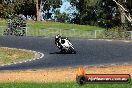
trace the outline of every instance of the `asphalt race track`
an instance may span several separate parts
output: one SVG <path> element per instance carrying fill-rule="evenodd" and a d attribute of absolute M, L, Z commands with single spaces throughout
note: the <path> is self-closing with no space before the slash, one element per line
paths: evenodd
<path fill-rule="evenodd" d="M 111 41 L 97 40 L 78 39 L 71 39 L 72 42 L 77 52 L 77 54 L 55 54 L 58 50 L 54 43 L 54 39 L 52 38 L 33 37 L 17 37 L 7 36 L 4 36 L 0 37 L 0 47 L 7 47 L 16 48 L 33 50 L 44 53 L 44 57 L 41 59 L 29 62 L 28 62 L 17 64 L 6 66 L 2 66 L 1 65 L 0 70 L 12 70 L 31 69 L 40 69 L 45 68 L 64 67 L 77 66 L 84 65 L 82 66 L 89 65 L 95 65 L 106 64 L 125 63 L 131 63 L 132 61 L 132 42 L 129 43 L 120 41 L 115 41 L 109 42 Z"/>

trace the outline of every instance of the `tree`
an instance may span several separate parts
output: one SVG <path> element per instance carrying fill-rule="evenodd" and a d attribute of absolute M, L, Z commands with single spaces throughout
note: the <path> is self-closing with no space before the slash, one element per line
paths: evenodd
<path fill-rule="evenodd" d="M 120 18 L 120 16 L 117 5 L 111 0 L 101 0 L 97 5 L 98 7 L 97 11 L 98 9 L 98 25 L 102 27 L 111 28 L 115 26 L 117 26 L 121 25 Z"/>
<path fill-rule="evenodd" d="M 55 19 L 59 22 L 65 23 L 66 22 L 69 20 L 68 14 L 64 13 L 66 12 L 60 13 L 60 11 L 57 11 L 56 14 Z"/>
<path fill-rule="evenodd" d="M 100 25 L 98 26 L 109 28 L 121 25 L 120 18 L 120 13 L 118 9 L 118 6 L 111 0 L 69 0 L 72 6 L 75 6 L 78 12 L 76 15 L 76 17 L 72 20 L 78 24 L 83 24 L 96 25 Z"/>
<path fill-rule="evenodd" d="M 75 6 L 78 12 L 78 13 L 73 14 L 77 16 L 71 21 L 76 23 L 79 24 L 86 24 L 95 25 L 97 23 L 97 19 L 96 16 L 97 18 L 96 13 L 96 3 L 99 1 L 97 0 L 69 0 L 69 1 L 73 7 L 74 6 Z"/>
<path fill-rule="evenodd" d="M 36 11 L 35 13 L 36 9 L 35 8 L 35 4 L 34 0 L 13 0 L 16 2 L 10 2 L 12 1 L 8 0 L 4 2 L 1 3 L 3 4 L 0 4 L 1 9 L 0 7 L 1 14 L 0 12 L 0 17 L 5 18 L 9 17 L 8 16 L 8 15 L 17 14 L 17 15 L 21 14 L 25 15 L 26 18 L 28 14 L 30 16 L 35 15 Z"/>
<path fill-rule="evenodd" d="M 132 30 L 132 16 L 131 18 L 132 12 L 132 1 L 128 0 L 129 1 L 123 0 L 118 0 L 120 1 L 114 0 L 112 1 L 116 3 L 115 4 L 119 7 L 118 8 L 120 15 L 121 21 L 123 25 L 126 30 Z"/>
<path fill-rule="evenodd" d="M 42 11 L 49 11 L 52 6 L 54 9 L 60 7 L 62 3 L 61 0 L 15 0 L 15 2 L 11 3 L 3 3 L 2 1 L 2 5 L 0 1 L 0 6 L 1 7 L 0 10 L 1 11 L 0 13 L 0 17 L 4 17 L 5 18 L 10 14 L 23 14 L 25 17 L 30 16 L 36 16 L 36 12 L 40 13 Z M 36 7 L 38 6 L 38 10 L 36 10 Z M 12 0 L 8 0 L 9 2 Z M 38 1 L 38 5 L 37 2 L 36 1 Z"/>
<path fill-rule="evenodd" d="M 0 5 L 0 18 L 7 18 L 9 14 L 11 14 L 15 13 L 14 9 L 14 5 L 8 5 L 4 3 L 3 3 L 1 4 Z"/>
<path fill-rule="evenodd" d="M 62 3 L 62 0 L 42 0 L 43 10 L 45 11 L 50 9 L 52 7 L 55 9 L 60 7 Z M 39 6 L 41 2 L 41 0 L 39 0 Z"/>
<path fill-rule="evenodd" d="M 49 14 L 49 11 L 52 7 L 55 12 L 55 9 L 60 7 L 62 3 L 62 0 L 38 0 L 38 4 L 36 3 L 36 4 L 37 10 L 38 8 L 37 12 L 37 16 L 38 14 L 40 19 L 41 14 L 40 14 L 43 10 L 43 12 L 47 11 Z M 37 7 L 37 4 L 39 6 Z M 35 1 L 37 2 L 37 0 Z"/>
<path fill-rule="evenodd" d="M 36 9 L 34 8 L 36 8 L 34 0 L 16 0 L 16 2 L 14 8 L 16 14 L 23 14 L 25 17 L 30 16 L 34 16 L 36 13 Z"/>
<path fill-rule="evenodd" d="M 4 3 L 2 2 L 4 1 L 0 0 L 0 4 Z"/>

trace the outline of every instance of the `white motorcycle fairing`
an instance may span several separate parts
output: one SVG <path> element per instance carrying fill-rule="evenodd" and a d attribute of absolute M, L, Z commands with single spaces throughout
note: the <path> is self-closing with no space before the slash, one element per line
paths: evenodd
<path fill-rule="evenodd" d="M 62 48 L 63 51 L 67 52 L 76 53 L 71 42 L 67 39 L 60 39 L 59 43 L 60 41 Z"/>

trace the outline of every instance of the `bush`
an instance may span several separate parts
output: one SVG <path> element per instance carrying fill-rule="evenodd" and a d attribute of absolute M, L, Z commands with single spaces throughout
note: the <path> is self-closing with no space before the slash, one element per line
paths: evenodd
<path fill-rule="evenodd" d="M 104 38 L 115 39 L 129 39 L 130 37 L 130 33 L 127 31 L 122 28 L 124 27 L 115 27 L 104 31 Z"/>

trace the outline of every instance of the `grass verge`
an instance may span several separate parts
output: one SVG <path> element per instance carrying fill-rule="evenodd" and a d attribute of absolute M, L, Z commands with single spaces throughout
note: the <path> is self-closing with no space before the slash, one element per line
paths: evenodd
<path fill-rule="evenodd" d="M 38 22 L 34 21 L 29 21 L 27 22 L 28 26 L 27 35 L 30 36 L 40 36 L 53 37 L 57 34 L 60 34 L 64 36 L 70 37 L 74 37 L 89 38 L 94 38 L 95 30 L 98 30 L 99 31 L 104 29 L 96 26 L 83 25 L 71 24 L 67 24 L 55 22 L 48 22 L 42 21 Z"/>
<path fill-rule="evenodd" d="M 0 88 L 131 88 L 132 87 L 132 83 L 128 84 L 92 84 L 80 85 L 76 83 L 72 82 L 68 83 L 0 83 Z"/>
<path fill-rule="evenodd" d="M 84 25 L 72 24 L 68 24 L 56 22 L 52 22 L 38 21 L 40 22 L 32 21 L 27 21 L 28 28 L 29 27 L 32 29 L 45 29 L 49 28 L 62 29 L 66 30 L 70 29 L 74 29 L 85 30 L 102 30 L 102 28 L 94 26 Z"/>
<path fill-rule="evenodd" d="M 20 50 L 11 48 L 0 48 L 0 65 L 4 64 L 8 64 L 16 62 L 23 61 L 34 58 L 34 56 L 35 56 L 33 52 Z"/>
<path fill-rule="evenodd" d="M 98 30 L 98 32 L 96 36 L 101 36 L 102 31 L 101 33 L 100 31 L 101 29 L 101 31 L 105 29 L 95 26 L 83 25 L 71 24 L 67 24 L 56 22 L 52 22 L 38 21 L 40 22 L 32 21 L 27 21 L 27 34 L 25 35 L 30 36 L 36 36 L 49 37 L 53 37 L 57 34 L 61 34 L 61 35 L 69 37 L 90 38 L 94 38 L 95 36 L 95 30 Z M 0 35 L 4 34 L 3 33 L 3 30 L 7 28 L 3 26 L 6 26 L 6 21 L 0 21 Z"/>

